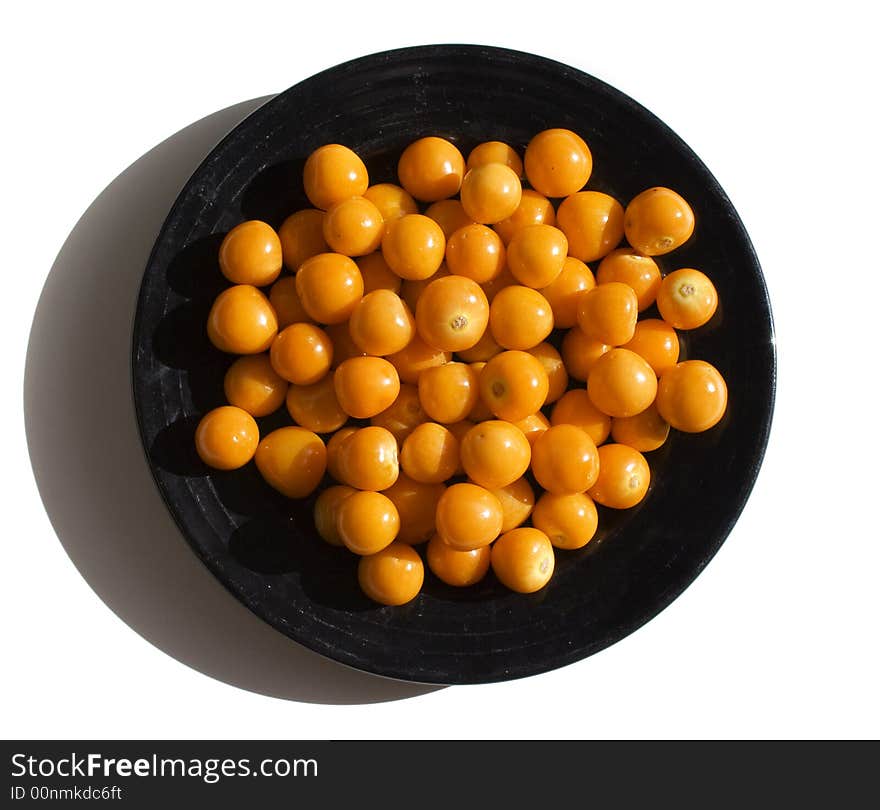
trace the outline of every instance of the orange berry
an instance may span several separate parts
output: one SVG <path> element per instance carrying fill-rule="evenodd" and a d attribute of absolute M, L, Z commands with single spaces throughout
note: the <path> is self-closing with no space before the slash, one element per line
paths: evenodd
<path fill-rule="evenodd" d="M 380 492 L 364 491 L 355 491 L 339 503 L 336 519 L 336 527 L 339 538 L 348 549 L 357 555 L 368 555 L 377 553 L 392 543 L 399 532 L 400 522 L 398 512 L 392 501 Z"/>
<path fill-rule="evenodd" d="M 528 519 L 535 504 L 535 497 L 531 486 L 524 476 L 505 486 L 491 491 L 498 499 L 501 504 L 503 515 L 502 532 L 510 531 L 520 525 Z"/>
<path fill-rule="evenodd" d="M 383 427 L 390 431 L 400 444 L 419 425 L 428 421 L 428 417 L 422 408 L 417 386 L 405 383 L 400 385 L 400 390 L 397 397 L 389 407 L 371 418 L 371 425 Z"/>
<path fill-rule="evenodd" d="M 514 425 L 500 420 L 489 420 L 476 425 L 465 435 L 460 448 L 462 466 L 471 480 L 478 485 L 490 490 L 497 490 L 512 483 L 523 475 L 528 468 L 531 456 L 531 447 L 523 432 Z"/>
<path fill-rule="evenodd" d="M 389 183 L 382 183 L 371 186 L 364 192 L 363 196 L 377 207 L 385 223 L 386 223 L 405 215 L 418 213 L 418 207 L 411 195 L 399 186 Z"/>
<path fill-rule="evenodd" d="M 324 212 L 316 209 L 303 209 L 291 215 L 284 221 L 279 229 L 278 234 L 281 244 L 284 265 L 295 274 L 305 260 L 321 253 L 328 252 L 329 248 L 323 234 L 323 226 Z"/>
<path fill-rule="evenodd" d="M 567 390 L 569 380 L 567 372 L 561 356 L 557 350 L 550 343 L 544 342 L 528 350 L 528 353 L 535 357 L 540 361 L 548 376 L 549 387 L 545 404 L 556 402 Z"/>
<path fill-rule="evenodd" d="M 468 363 L 484 363 L 503 350 L 501 346 L 495 341 L 490 329 L 486 329 L 479 341 L 473 347 L 456 352 L 457 356 L 462 360 Z"/>
<path fill-rule="evenodd" d="M 508 144 L 498 141 L 489 141 L 480 144 L 473 149 L 468 156 L 466 166 L 468 170 L 491 163 L 501 163 L 512 169 L 518 178 L 523 176 L 523 163 L 518 153 Z"/>
<path fill-rule="evenodd" d="M 311 153 L 306 161 L 303 172 L 303 183 L 305 192 L 309 200 L 316 208 L 326 210 L 335 203 L 354 196 L 362 196 L 367 190 L 369 183 L 367 170 L 363 162 L 350 148 L 337 144 L 329 144 L 320 147 Z"/>
<path fill-rule="evenodd" d="M 246 411 L 253 416 L 262 417 L 274 412 L 283 404 L 288 386 L 287 381 L 280 377 L 273 369 L 268 354 L 242 356 L 230 366 L 224 377 L 224 394 L 229 403 Z"/>
<path fill-rule="evenodd" d="M 426 279 L 410 280 L 402 280 L 400 295 L 410 308 L 413 313 L 415 312 L 418 300 L 426 287 L 435 280 L 450 275 L 447 265 L 444 262 L 433 275 Z"/>
<path fill-rule="evenodd" d="M 259 441 L 259 429 L 252 415 L 240 408 L 229 405 L 216 408 L 204 415 L 197 426 L 195 434 L 195 444 L 198 455 L 206 465 L 220 470 L 231 470 L 239 468 L 248 463 L 254 455 Z"/>
<path fill-rule="evenodd" d="M 296 289 L 303 307 L 312 319 L 322 324 L 336 324 L 347 320 L 363 295 L 363 280 L 357 265 L 351 258 L 334 253 L 322 253 L 308 259 L 301 265 L 296 277 Z"/>
<path fill-rule="evenodd" d="M 339 467 L 339 451 L 343 443 L 352 435 L 357 432 L 359 428 L 352 426 L 343 427 L 332 434 L 326 444 L 327 464 L 327 471 L 336 481 L 342 481 L 341 471 Z"/>
<path fill-rule="evenodd" d="M 640 356 L 627 349 L 613 349 L 598 359 L 592 369 L 587 382 L 587 391 L 592 402 L 602 411 L 612 417 L 625 417 L 634 416 L 644 410 L 653 402 L 657 392 L 657 379 L 649 364 Z"/>
<path fill-rule="evenodd" d="M 479 284 L 488 282 L 498 277 L 504 268 L 507 253 L 499 236 L 492 230 L 484 225 L 472 224 L 463 227 L 454 232 L 448 239 L 446 247 L 446 264 L 452 274 L 468 277 Z"/>
<path fill-rule="evenodd" d="M 208 336 L 213 345 L 223 352 L 238 354 L 257 354 L 267 350 L 275 338 L 278 328 L 277 317 L 267 298 L 257 289 L 250 285 L 237 285 L 228 288 L 219 294 L 212 305 L 208 318 L 207 327 Z"/>
<path fill-rule="evenodd" d="M 467 419 L 473 423 L 477 423 L 489 420 L 494 419 L 494 415 L 482 398 L 479 392 L 479 382 L 478 382 L 476 402 L 471 410 L 467 415 Z M 486 362 L 484 361 L 480 361 L 468 364 L 476 376 L 477 382 Z"/>
<path fill-rule="evenodd" d="M 431 282 L 419 297 L 416 308 L 416 323 L 419 334 L 427 344 L 440 350 L 454 352 L 473 347 L 478 342 L 486 328 L 489 318 L 489 304 L 480 286 L 468 278 L 450 275 Z"/>
<path fill-rule="evenodd" d="M 512 423 L 536 413 L 545 403 L 549 390 L 549 381 L 542 363 L 535 357 L 523 351 L 505 351 L 492 358 L 481 371 L 479 381 L 480 394 L 483 401 L 498 418 Z"/>
<path fill-rule="evenodd" d="M 482 285 L 481 286 L 490 304 L 499 291 L 509 286 L 518 284 L 507 266 L 505 267 L 500 275 L 495 279 Z"/>
<path fill-rule="evenodd" d="M 638 311 L 643 311 L 654 303 L 661 284 L 661 274 L 658 265 L 651 257 L 641 255 L 631 248 L 619 248 L 612 251 L 603 258 L 599 265 L 596 278 L 599 283 L 620 282 L 629 285 L 636 294 L 638 301 Z"/>
<path fill-rule="evenodd" d="M 493 225 L 494 230 L 498 233 L 504 244 L 508 245 L 515 234 L 524 228 L 532 225 L 543 224 L 553 226 L 556 222 L 556 218 L 554 208 L 548 199 L 534 190 L 528 189 L 523 189 L 519 206 L 511 216 Z"/>
<path fill-rule="evenodd" d="M 512 423 L 523 432 L 529 442 L 529 444 L 533 446 L 535 439 L 550 427 L 550 423 L 546 417 L 542 412 L 539 411 L 522 419 L 516 421 Z"/>
<path fill-rule="evenodd" d="M 327 333 L 318 327 L 308 323 L 297 323 L 287 327 L 279 333 L 272 344 L 269 355 L 272 367 L 278 375 L 290 382 L 300 385 L 310 385 L 318 381 L 327 374 L 331 366 L 333 351 L 333 345 Z"/>
<path fill-rule="evenodd" d="M 670 189 L 662 187 L 653 187 L 640 193 L 630 202 L 625 211 L 624 226 L 627 240 L 634 249 L 647 256 L 662 255 L 668 253 L 686 242 L 693 233 L 695 221 L 693 211 L 685 200 L 678 194 Z"/>
<path fill-rule="evenodd" d="M 585 389 L 572 389 L 564 394 L 554 407 L 551 416 L 551 424 L 556 425 L 565 424 L 576 425 L 588 433 L 595 444 L 599 447 L 610 435 L 612 421 L 611 417 L 599 410 L 593 403 Z"/>
<path fill-rule="evenodd" d="M 296 290 L 296 281 L 294 276 L 285 276 L 274 283 L 270 290 L 269 301 L 276 313 L 278 328 L 282 329 L 294 323 L 308 322 L 312 323 L 313 321 L 303 307 Z"/>
<path fill-rule="evenodd" d="M 467 417 L 476 404 L 479 396 L 477 374 L 468 364 L 457 362 L 451 362 L 424 370 L 420 375 L 418 384 L 419 398 L 426 414 L 434 421 L 449 424 L 460 421 Z"/>
<path fill-rule="evenodd" d="M 366 353 L 359 349 L 354 343 L 351 337 L 349 329 L 349 321 L 336 324 L 324 326 L 324 330 L 330 338 L 333 345 L 332 360 L 331 369 L 335 369 L 345 361 L 354 357 L 363 357 Z"/>
<path fill-rule="evenodd" d="M 339 429 L 348 419 L 348 414 L 341 408 L 336 395 L 333 377 L 328 375 L 316 383 L 308 385 L 289 385 L 286 397 L 286 404 L 288 412 L 295 423 L 316 433 L 330 433 Z"/>
<path fill-rule="evenodd" d="M 266 482 L 284 495 L 290 498 L 303 498 L 309 495 L 317 488 L 326 470 L 326 448 L 322 440 L 313 432 L 301 427 L 284 427 L 271 432 L 260 441 L 254 456 L 257 468 Z"/>
<path fill-rule="evenodd" d="M 318 533 L 328 544 L 335 546 L 342 546 L 343 542 L 337 529 L 337 516 L 340 504 L 348 497 L 358 491 L 345 485 L 330 486 L 321 492 L 316 499 L 313 512 L 315 526 Z"/>
<path fill-rule="evenodd" d="M 627 343 L 634 335 L 638 312 L 637 296 L 631 287 L 619 282 L 608 282 L 581 294 L 578 303 L 578 322 L 581 329 L 587 337 L 612 346 L 618 346 Z"/>
<path fill-rule="evenodd" d="M 444 258 L 446 246 L 445 237 L 439 225 L 428 217 L 418 214 L 410 214 L 389 222 L 382 240 L 382 254 L 391 270 L 403 279 L 410 280 L 427 279 L 438 270 Z"/>
<path fill-rule="evenodd" d="M 448 487 L 438 503 L 436 514 L 437 531 L 443 540 L 455 549 L 466 551 L 490 545 L 500 533 L 503 522 L 503 512 L 500 502 L 491 492 L 484 488 L 471 483 L 459 483 Z"/>
<path fill-rule="evenodd" d="M 400 464 L 407 476 L 417 482 L 428 484 L 442 483 L 454 475 L 459 465 L 459 442 L 452 432 L 442 425 L 432 422 L 425 422 L 415 428 L 403 443 L 400 454 Z"/>
<path fill-rule="evenodd" d="M 592 368 L 597 360 L 611 349 L 609 345 L 588 337 L 584 333 L 580 327 L 576 326 L 566 332 L 561 345 L 561 353 L 569 376 L 575 380 L 586 381 Z"/>
<path fill-rule="evenodd" d="M 626 445 L 643 453 L 658 449 L 667 439 L 669 432 L 669 424 L 660 416 L 655 403 L 642 412 L 631 417 L 616 418 L 612 420 L 611 434 L 614 442 Z"/>
<path fill-rule="evenodd" d="M 436 202 L 429 206 L 423 214 L 434 220 L 441 228 L 447 241 L 453 233 L 461 228 L 474 223 L 472 219 L 465 213 L 460 201 L 456 199 L 445 199 Z"/>
<path fill-rule="evenodd" d="M 446 426 L 459 441 L 459 446 L 465 435 L 474 425 L 476 423 L 468 419 L 460 422 L 447 425 Z M 464 475 L 464 470 L 459 460 L 459 466 L 456 470 L 456 475 Z"/>
<path fill-rule="evenodd" d="M 492 224 L 503 220 L 513 215 L 519 205 L 521 199 L 522 189 L 519 177 L 509 166 L 501 163 L 489 163 L 471 169 L 466 173 L 461 186 L 461 203 L 466 214 L 477 223 Z"/>
<path fill-rule="evenodd" d="M 376 206 L 369 200 L 364 197 L 352 197 L 335 203 L 327 211 L 323 220 L 323 232 L 325 240 L 333 251 L 351 257 L 368 255 L 379 248 L 385 228 L 383 217 Z"/>
<path fill-rule="evenodd" d="M 657 407 L 660 414 L 672 427 L 683 432 L 693 433 L 707 430 L 718 423 L 726 411 L 728 394 L 726 384 L 720 372 L 709 363 L 699 360 L 690 360 L 679 363 L 662 374 L 658 387 L 657 398 Z"/>
<path fill-rule="evenodd" d="M 399 542 L 394 542 L 375 554 L 361 557 L 358 567 L 358 581 L 363 592 L 372 600 L 383 605 L 394 606 L 403 605 L 416 597 L 421 589 L 424 578 L 424 567 L 421 559 L 411 547 Z"/>
<path fill-rule="evenodd" d="M 650 482 L 650 467 L 642 454 L 633 448 L 620 444 L 606 444 L 598 449 L 600 470 L 598 478 L 588 494 L 598 503 L 609 508 L 620 509 L 631 508 L 640 502 L 647 492 Z"/>
<path fill-rule="evenodd" d="M 560 273 L 553 282 L 539 290 L 549 303 L 552 311 L 555 328 L 571 328 L 577 324 L 578 299 L 581 292 L 594 288 L 596 283 L 592 272 L 586 264 L 575 258 L 567 256 Z"/>
<path fill-rule="evenodd" d="M 400 517 L 400 530 L 396 541 L 412 545 L 425 543 L 435 534 L 436 528 L 435 517 L 437 505 L 446 488 L 442 483 L 428 484 L 418 482 L 401 473 L 395 483 L 383 492 L 396 506 Z"/>
<path fill-rule="evenodd" d="M 595 261 L 605 256 L 615 248 L 622 241 L 624 230 L 623 223 L 624 211 L 619 202 L 609 195 L 595 191 L 581 191 L 570 196 L 561 203 L 557 211 L 557 225 L 565 234 L 568 240 L 569 254 L 585 262 Z"/>
<path fill-rule="evenodd" d="M 427 549 L 427 559 L 430 570 L 442 581 L 449 585 L 457 587 L 464 587 L 476 584 L 483 579 L 490 566 L 491 550 L 486 546 L 468 551 L 459 551 L 450 546 L 435 534 L 429 541 Z"/>
<path fill-rule="evenodd" d="M 425 370 L 451 361 L 451 353 L 429 346 L 416 331 L 411 341 L 405 348 L 385 358 L 394 366 L 403 382 L 417 385 L 420 375 Z"/>
<path fill-rule="evenodd" d="M 657 296 L 657 306 L 663 319 L 677 329 L 693 329 L 702 326 L 712 318 L 718 306 L 718 297 L 716 289 L 710 279 L 700 271 L 690 268 L 684 268 L 672 272 L 664 278 Z"/>
<path fill-rule="evenodd" d="M 362 276 L 364 287 L 364 295 L 379 289 L 385 289 L 400 295 L 402 284 L 401 278 L 394 273 L 387 264 L 381 252 L 378 251 L 358 258 L 356 261 Z"/>
<path fill-rule="evenodd" d="M 548 286 L 558 278 L 564 265 L 568 250 L 568 244 L 565 234 L 557 228 L 544 224 L 526 226 L 515 233 L 508 246 L 508 262 L 511 272 L 520 284 L 537 289 Z"/>
<path fill-rule="evenodd" d="M 415 332 L 415 321 L 408 307 L 396 293 L 383 289 L 374 291 L 364 296 L 352 312 L 349 324 L 349 330 L 352 340 L 357 347 L 368 354 L 379 356 L 393 354 L 405 348 L 410 342 Z"/>
<path fill-rule="evenodd" d="M 388 408 L 397 398 L 400 388 L 399 376 L 393 365 L 383 358 L 367 356 L 351 358 L 343 362 L 334 373 L 334 384 L 337 398 L 342 409 L 352 417 L 363 419 L 373 417 Z"/>
<path fill-rule="evenodd" d="M 532 520 L 535 527 L 545 533 L 554 547 L 569 550 L 582 548 L 593 538 L 598 526 L 598 513 L 593 501 L 586 493 L 556 494 L 546 492 L 540 498 L 533 511 Z"/>
<path fill-rule="evenodd" d="M 491 566 L 498 580 L 511 590 L 521 593 L 535 593 L 545 586 L 552 576 L 555 564 L 555 558 L 551 542 L 545 533 L 535 528 L 517 528 L 503 534 L 494 545 L 491 551 Z"/>
<path fill-rule="evenodd" d="M 526 176 L 534 189 L 547 197 L 566 197 L 580 190 L 587 182 L 592 171 L 592 155 L 586 143 L 576 134 L 570 130 L 557 128 L 545 130 L 534 136 L 526 148 L 524 162 Z"/>
<path fill-rule="evenodd" d="M 450 197 L 459 192 L 465 172 L 465 161 L 457 147 L 449 141 L 438 137 L 424 137 L 410 144 L 402 154 L 398 164 L 398 176 L 401 184 L 415 199 L 427 202 L 432 202 Z"/>
<path fill-rule="evenodd" d="M 599 459 L 596 446 L 586 431 L 574 425 L 560 424 L 554 425 L 537 437 L 532 449 L 532 471 L 539 484 L 546 490 L 555 494 L 563 494 L 583 492 L 590 488 L 595 481 L 599 471 Z"/>
<path fill-rule="evenodd" d="M 336 464 L 342 481 L 356 489 L 375 491 L 385 490 L 394 484 L 399 474 L 399 462 L 397 441 L 390 432 L 380 427 L 371 426 L 358 429 L 338 445 Z"/>
<path fill-rule="evenodd" d="M 219 252 L 219 261 L 221 272 L 232 284 L 248 284 L 258 287 L 265 286 L 274 282 L 280 273 L 282 265 L 282 246 L 278 235 L 267 223 L 257 220 L 249 220 L 241 223 L 233 228 L 226 236 L 221 244 Z"/>
<path fill-rule="evenodd" d="M 530 349 L 544 341 L 553 329 L 553 319 L 552 310 L 548 302 L 537 290 L 522 285 L 511 285 L 499 291 L 492 301 L 489 313 L 489 323 L 492 334 L 497 343 L 506 349 L 525 350 Z"/>
<path fill-rule="evenodd" d="M 634 352 L 644 358 L 652 368 L 658 377 L 665 371 L 675 365 L 678 361 L 680 350 L 679 340 L 674 328 L 664 321 L 659 319 L 645 319 L 637 323 L 633 338 L 621 347 Z"/>

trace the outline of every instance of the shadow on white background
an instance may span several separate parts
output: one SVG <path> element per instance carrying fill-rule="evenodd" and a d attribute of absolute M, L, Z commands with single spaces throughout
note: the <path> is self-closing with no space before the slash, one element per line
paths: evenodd
<path fill-rule="evenodd" d="M 24 391 L 25 421 L 29 451 L 41 497 L 59 539 L 75 566 L 101 599 L 134 630 L 170 656 L 207 675 L 254 692 L 302 702 L 337 704 L 373 703 L 413 697 L 438 688 L 388 680 L 350 669 L 305 649 L 271 628 L 234 599 L 196 558 L 169 515 L 148 470 L 136 426 L 130 384 L 131 331 L 139 284 L 153 243 L 176 195 L 210 149 L 234 126 L 269 97 L 244 102 L 215 113 L 183 129 L 140 158 L 114 180 L 89 207 L 66 240 L 50 272 L 38 303 L 28 347 Z"/>

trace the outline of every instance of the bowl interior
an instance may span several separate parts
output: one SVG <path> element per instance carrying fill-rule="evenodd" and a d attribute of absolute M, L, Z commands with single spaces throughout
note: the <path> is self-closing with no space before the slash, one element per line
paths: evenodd
<path fill-rule="evenodd" d="M 737 213 L 703 163 L 662 122 L 617 90 L 568 67 L 528 54 L 470 46 L 430 46 L 374 55 L 325 71 L 279 95 L 243 122 L 215 149 L 187 183 L 160 234 L 144 276 L 134 332 L 133 375 L 136 408 L 148 459 L 158 484 L 186 539 L 219 579 L 252 610 L 293 639 L 349 665 L 388 676 L 434 683 L 478 682 L 525 676 L 577 660 L 618 640 L 661 611 L 698 574 L 725 539 L 745 503 L 760 465 L 771 419 L 775 371 L 772 321 L 759 265 Z M 707 326 L 682 336 L 683 354 L 716 364 L 728 383 L 730 405 L 725 419 L 709 432 L 692 436 L 674 433 L 664 447 L 649 455 L 653 479 L 649 495 L 639 507 L 623 512 L 600 509 L 600 533 L 584 550 L 557 553 L 557 570 L 550 584 L 536 595 L 508 593 L 491 576 L 474 588 L 456 592 L 428 574 L 423 594 L 404 608 L 377 607 L 358 593 L 355 557 L 320 541 L 312 525 L 312 502 L 288 501 L 265 485 L 253 465 L 227 474 L 208 470 L 196 457 L 191 440 L 199 415 L 223 402 L 222 375 L 233 359 L 220 354 L 207 341 L 204 325 L 212 299 L 225 285 L 216 261 L 222 235 L 242 219 L 259 218 L 277 226 L 289 213 L 307 205 L 300 176 L 305 157 L 320 144 L 339 141 L 354 148 L 366 162 L 372 182 L 396 182 L 396 161 L 405 145 L 422 135 L 442 135 L 457 143 L 464 153 L 482 140 L 503 140 L 522 150 L 532 135 L 548 127 L 569 127 L 584 136 L 594 155 L 594 171 L 587 188 L 608 192 L 623 203 L 652 184 L 672 186 L 689 200 L 698 219 L 695 234 L 684 247 L 658 260 L 664 272 L 691 265 L 706 271 L 718 288 L 721 306 Z M 284 410 L 259 421 L 262 433 L 290 422 Z"/>

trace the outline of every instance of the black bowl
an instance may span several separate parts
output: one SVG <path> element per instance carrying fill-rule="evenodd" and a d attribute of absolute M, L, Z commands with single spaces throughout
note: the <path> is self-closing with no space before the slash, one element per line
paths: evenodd
<path fill-rule="evenodd" d="M 774 398 L 775 354 L 770 307 L 760 267 L 742 223 L 713 176 L 685 143 L 649 112 L 618 91 L 570 67 L 529 54 L 475 46 L 429 46 L 371 55 L 323 72 L 278 95 L 235 128 L 207 158 L 185 186 L 163 226 L 145 272 L 134 329 L 133 384 L 138 419 L 149 462 L 162 495 L 188 542 L 219 580 L 251 610 L 295 641 L 345 664 L 385 676 L 430 683 L 475 683 L 522 677 L 571 663 L 618 641 L 661 611 L 693 580 L 720 547 L 743 508 L 756 477 L 768 438 Z M 580 133 L 593 149 L 594 172 L 587 187 L 608 192 L 624 203 L 645 187 L 667 184 L 682 193 L 694 207 L 698 225 L 691 241 L 659 262 L 665 271 L 691 265 L 705 270 L 718 287 L 722 308 L 708 325 L 684 336 L 686 354 L 717 365 L 729 384 L 729 411 L 720 425 L 699 436 L 674 433 L 662 449 L 649 455 L 655 479 L 641 506 L 625 512 L 601 511 L 599 535 L 584 550 L 558 553 L 557 570 L 548 587 L 530 597 L 510 593 L 490 576 L 480 585 L 459 593 L 427 575 L 424 591 L 411 604 L 396 608 L 374 606 L 359 593 L 354 555 L 321 542 L 312 526 L 311 502 L 290 502 L 265 485 L 252 465 L 229 474 L 208 470 L 193 453 L 193 428 L 201 414 L 223 402 L 222 375 L 231 360 L 212 348 L 205 337 L 205 318 L 213 297 L 223 286 L 216 259 L 221 235 L 243 219 L 260 218 L 276 226 L 292 211 L 307 205 L 300 182 L 304 158 L 321 143 L 338 142 L 354 147 L 367 163 L 372 182 L 395 181 L 396 159 L 410 141 L 429 134 L 447 136 L 466 151 L 481 140 L 500 139 L 522 149 L 533 134 L 548 127 L 567 127 Z M 262 432 L 288 421 L 283 412 L 260 421 Z"/>

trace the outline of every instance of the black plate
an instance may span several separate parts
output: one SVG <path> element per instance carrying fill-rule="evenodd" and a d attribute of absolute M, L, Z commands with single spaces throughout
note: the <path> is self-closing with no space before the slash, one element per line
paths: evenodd
<path fill-rule="evenodd" d="M 770 429 L 775 383 L 775 353 L 770 307 L 760 267 L 742 223 L 725 194 L 697 156 L 657 118 L 622 93 L 577 70 L 533 55 L 475 46 L 428 46 L 375 54 L 325 71 L 280 94 L 246 119 L 213 151 L 187 183 L 162 228 L 144 275 L 134 330 L 133 379 L 136 408 L 144 445 L 158 486 L 186 539 L 223 584 L 255 613 L 297 642 L 353 667 L 396 678 L 433 683 L 474 683 L 522 677 L 571 663 L 616 642 L 656 615 L 684 590 L 717 551 L 742 511 L 758 471 Z M 649 456 L 654 476 L 651 493 L 638 508 L 620 513 L 602 509 L 598 537 L 580 552 L 559 552 L 556 573 L 547 588 L 529 597 L 506 592 L 492 577 L 462 594 L 427 576 L 423 594 L 403 608 L 373 606 L 358 591 L 354 556 L 320 542 L 313 528 L 309 503 L 289 502 L 263 483 L 252 465 L 232 473 L 211 472 L 200 463 L 191 446 L 199 415 L 223 402 L 222 375 L 231 360 L 210 347 L 203 327 L 211 300 L 223 285 L 215 257 L 222 235 L 242 219 L 259 218 L 277 226 L 287 214 L 308 204 L 300 189 L 303 159 L 320 144 L 337 141 L 355 148 L 365 160 L 373 182 L 395 181 L 395 163 L 404 145 L 432 133 L 452 138 L 465 151 L 482 140 L 500 138 L 522 149 L 533 134 L 547 127 L 568 127 L 583 135 L 593 151 L 595 169 L 587 187 L 608 192 L 624 202 L 651 185 L 673 186 L 691 202 L 698 220 L 695 235 L 683 248 L 660 260 L 664 271 L 691 265 L 705 270 L 718 287 L 722 308 L 706 327 L 684 336 L 687 355 L 714 362 L 729 383 L 730 406 L 723 423 L 703 435 L 674 434 L 663 448 Z M 282 412 L 261 421 L 266 431 L 288 419 Z"/>

